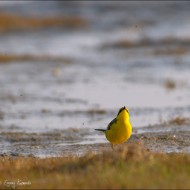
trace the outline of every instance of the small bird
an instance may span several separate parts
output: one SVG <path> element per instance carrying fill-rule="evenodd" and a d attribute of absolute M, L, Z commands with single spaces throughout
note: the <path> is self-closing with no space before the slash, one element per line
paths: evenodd
<path fill-rule="evenodd" d="M 107 139 L 111 144 L 112 150 L 114 147 L 114 145 L 123 143 L 130 138 L 130 137 L 132 133 L 132 126 L 130 122 L 130 118 L 128 109 L 124 107 L 120 108 L 118 112 L 117 117 L 110 122 L 107 127 L 107 129 L 95 129 L 95 130 L 104 132 Z"/>

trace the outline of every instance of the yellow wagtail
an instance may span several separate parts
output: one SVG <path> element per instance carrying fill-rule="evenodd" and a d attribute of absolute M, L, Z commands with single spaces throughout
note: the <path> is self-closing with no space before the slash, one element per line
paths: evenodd
<path fill-rule="evenodd" d="M 130 118 L 128 109 L 124 108 L 126 107 L 121 107 L 123 108 L 120 108 L 116 118 L 114 119 L 108 124 L 107 129 L 95 129 L 95 130 L 104 132 L 107 139 L 111 144 L 112 150 L 113 148 L 113 146 L 117 144 L 123 143 L 128 139 L 129 139 L 132 133 L 132 126 L 130 122 Z"/>

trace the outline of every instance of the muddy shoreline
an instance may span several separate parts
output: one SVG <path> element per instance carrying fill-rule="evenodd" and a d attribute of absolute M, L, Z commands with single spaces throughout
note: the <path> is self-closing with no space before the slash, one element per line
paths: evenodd
<path fill-rule="evenodd" d="M 72 129 L 72 133 L 69 129 L 61 132 L 52 132 L 38 134 L 36 133 L 14 133 L 8 132 L 0 133 L 1 144 L 0 149 L 0 156 L 7 156 L 16 157 L 20 156 L 29 157 L 51 157 L 77 156 L 81 156 L 88 152 L 99 153 L 104 150 L 111 150 L 110 144 L 105 141 L 105 143 L 88 143 L 90 142 L 85 143 L 84 138 L 85 134 L 85 130 L 81 130 L 77 131 L 77 129 Z M 154 152 L 164 152 L 168 153 L 172 152 L 183 153 L 190 153 L 190 146 L 189 148 L 190 141 L 190 131 L 170 131 L 168 132 L 152 132 L 154 133 L 147 132 L 139 134 L 133 134 L 129 141 L 124 144 L 115 146 L 116 149 L 121 146 L 126 146 L 124 145 L 129 143 L 136 144 L 142 144 L 146 148 Z M 89 131 L 86 131 L 86 134 L 89 134 Z"/>

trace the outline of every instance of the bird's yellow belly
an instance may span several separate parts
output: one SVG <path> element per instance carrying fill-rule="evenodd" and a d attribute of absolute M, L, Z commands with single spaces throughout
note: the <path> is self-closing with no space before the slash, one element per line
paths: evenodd
<path fill-rule="evenodd" d="M 130 124 L 128 123 L 122 123 L 118 126 L 120 127 L 113 126 L 112 130 L 107 130 L 106 132 L 106 136 L 107 140 L 111 142 L 113 144 L 119 144 L 124 142 L 129 138 L 130 138 L 132 132 L 132 128 Z"/>

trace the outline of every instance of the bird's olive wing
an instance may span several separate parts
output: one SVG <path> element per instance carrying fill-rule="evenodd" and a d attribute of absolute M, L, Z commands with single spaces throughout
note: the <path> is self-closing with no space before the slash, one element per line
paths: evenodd
<path fill-rule="evenodd" d="M 117 119 L 116 118 L 114 119 L 108 124 L 107 129 L 108 130 L 110 130 L 112 125 L 117 122 Z"/>

